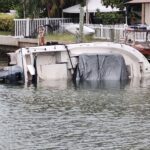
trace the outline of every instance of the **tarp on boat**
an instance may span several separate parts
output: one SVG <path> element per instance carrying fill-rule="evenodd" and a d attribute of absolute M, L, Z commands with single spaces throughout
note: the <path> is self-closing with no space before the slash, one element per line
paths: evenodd
<path fill-rule="evenodd" d="M 127 80 L 128 78 L 128 74 L 126 66 L 124 59 L 121 55 L 113 54 L 91 54 L 83 54 L 79 56 L 79 60 L 75 74 L 75 80 L 86 81 L 107 80 L 118 81 L 123 80 Z"/>

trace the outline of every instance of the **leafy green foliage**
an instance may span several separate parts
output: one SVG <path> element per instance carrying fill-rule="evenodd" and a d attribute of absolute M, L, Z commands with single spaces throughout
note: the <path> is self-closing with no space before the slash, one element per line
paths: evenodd
<path fill-rule="evenodd" d="M 122 10 L 123 10 L 126 2 L 131 1 L 129 0 L 102 0 L 103 4 L 107 6 L 110 5 L 110 6 L 120 8 Z"/>
<path fill-rule="evenodd" d="M 10 9 L 14 9 L 16 6 L 16 4 L 17 6 L 20 0 L 0 0 L 0 12 L 9 12 Z"/>
<path fill-rule="evenodd" d="M 62 9 L 80 3 L 83 7 L 86 3 L 86 0 L 0 0 L 0 12 L 7 12 L 11 9 L 13 9 L 17 10 L 19 18 L 24 18 L 31 17 L 29 18 L 47 17 L 61 17 L 62 13 Z M 102 1 L 106 6 L 110 5 L 113 7 L 117 7 L 121 9 L 123 9 L 125 1 L 126 2 L 130 0 L 102 0 Z"/>
<path fill-rule="evenodd" d="M 125 23 L 125 11 L 124 13 L 122 12 L 118 12 L 104 13 L 98 12 L 96 15 L 96 19 L 97 23 L 108 24 L 124 23 Z M 118 9 L 123 10 L 126 5 L 124 4 L 130 0 L 102 0 L 103 4 L 107 6 L 109 6 L 109 4 L 112 8 L 115 7 L 120 8 Z"/>
<path fill-rule="evenodd" d="M 98 13 L 100 12 L 96 13 L 96 17 L 94 19 L 95 23 L 106 24 L 112 24 L 125 23 L 125 18 L 124 13 L 119 12 L 121 13 L 116 12 L 104 13 Z"/>
<path fill-rule="evenodd" d="M 14 26 L 14 20 L 13 22 L 14 17 L 15 16 L 3 14 L 0 14 L 0 31 L 12 31 Z"/>

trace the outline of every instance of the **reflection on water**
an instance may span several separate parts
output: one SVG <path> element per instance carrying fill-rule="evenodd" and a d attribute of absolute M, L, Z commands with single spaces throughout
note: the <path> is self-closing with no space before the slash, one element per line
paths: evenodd
<path fill-rule="evenodd" d="M 8 65 L 8 56 L 1 48 L 0 51 L 0 69 L 3 68 L 3 67 Z"/>
<path fill-rule="evenodd" d="M 36 88 L 32 85 L 28 86 L 24 86 L 0 85 L 0 149 L 5 150 L 100 150 L 98 149 L 107 150 L 124 150 L 131 149 L 136 150 L 141 149 L 148 150 L 150 146 L 150 91 L 150 86 L 137 86 L 129 84 L 120 89 L 115 87 L 111 88 L 88 88 L 86 89 L 81 87 L 76 89 L 72 83 L 67 83 L 63 86 L 61 82 L 51 83 L 51 81 L 48 85 L 45 83 L 40 83 Z"/>
<path fill-rule="evenodd" d="M 75 83 L 75 87 L 83 89 L 113 89 L 111 88 L 120 89 L 125 88 L 125 86 L 131 81 L 124 80 L 120 81 L 106 80 L 94 81 L 90 81 L 86 80 L 88 81 L 81 81 L 83 82 L 77 81 Z"/>

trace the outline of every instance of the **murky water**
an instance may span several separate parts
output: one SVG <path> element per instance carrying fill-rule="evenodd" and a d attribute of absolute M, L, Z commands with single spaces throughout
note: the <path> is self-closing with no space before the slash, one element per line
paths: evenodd
<path fill-rule="evenodd" d="M 58 82 L 54 87 L 52 83 L 48 85 L 40 84 L 36 88 L 33 86 L 15 86 L 0 84 L 0 149 L 5 150 L 132 150 L 150 150 L 150 85 L 145 86 L 137 85 L 138 86 L 128 85 L 120 88 L 116 87 L 106 88 L 86 88 L 81 86 L 75 89 L 74 85 L 70 84 L 67 86 L 63 83 Z"/>
<path fill-rule="evenodd" d="M 0 69 L 3 68 L 3 67 L 8 65 L 8 55 L 7 54 L 3 52 L 4 51 L 0 49 Z"/>

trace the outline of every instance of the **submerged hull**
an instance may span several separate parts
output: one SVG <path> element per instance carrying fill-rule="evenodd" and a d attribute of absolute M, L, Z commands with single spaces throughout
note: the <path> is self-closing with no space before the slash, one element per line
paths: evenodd
<path fill-rule="evenodd" d="M 128 78 L 132 79 L 136 77 L 141 78 L 150 78 L 150 65 L 146 58 L 137 50 L 132 47 L 123 44 L 119 44 L 113 43 L 106 42 L 102 43 L 85 43 L 77 44 L 59 45 L 43 46 L 37 47 L 33 47 L 20 49 L 15 52 L 16 57 L 16 61 L 12 60 L 14 64 L 20 66 L 23 70 L 24 82 L 33 81 L 39 82 L 41 80 L 65 80 L 72 79 L 75 73 L 76 68 L 79 63 L 79 56 L 84 55 L 91 55 L 107 56 L 109 55 L 114 56 L 118 55 L 122 57 L 125 65 L 125 67 L 128 73 Z M 109 79 L 114 80 L 112 79 L 116 80 L 116 78 L 112 78 L 111 74 Z M 117 80 L 121 80 L 121 77 L 118 77 Z M 112 71 L 114 66 L 111 67 Z M 92 79 L 90 80 L 96 80 L 94 79 L 90 78 Z M 89 68 L 85 68 L 83 69 L 87 69 Z M 120 70 L 122 69 L 121 67 Z M 100 80 L 102 79 L 97 79 Z"/>
<path fill-rule="evenodd" d="M 0 81 L 3 82 L 8 83 L 12 83 L 23 82 L 24 78 L 23 80 L 23 71 L 21 67 L 16 65 L 15 66 L 11 66 L 5 67 L 4 68 L 0 70 Z"/>

